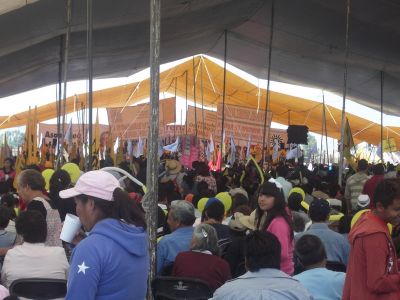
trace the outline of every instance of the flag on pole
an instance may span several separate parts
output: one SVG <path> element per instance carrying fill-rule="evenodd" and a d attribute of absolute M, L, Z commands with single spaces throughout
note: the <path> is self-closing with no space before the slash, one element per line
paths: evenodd
<path fill-rule="evenodd" d="M 397 152 L 397 148 L 396 141 L 394 138 L 388 138 L 390 139 L 383 140 L 382 149 L 383 147 L 383 152 L 387 152 L 391 153 L 393 152 Z"/>
<path fill-rule="evenodd" d="M 37 112 L 36 106 L 32 117 L 31 110 L 30 107 L 28 113 L 28 118 L 26 126 L 25 137 L 25 142 L 23 152 L 26 158 L 25 164 L 23 167 L 30 164 L 38 164 L 37 153 L 38 144 L 37 141 L 37 120 L 36 116 Z"/>
<path fill-rule="evenodd" d="M 116 153 L 116 163 L 115 161 L 116 166 L 119 166 L 121 162 L 125 161 L 124 160 L 124 141 L 121 139 L 119 139 L 118 149 Z"/>
<path fill-rule="evenodd" d="M 161 139 L 159 139 L 158 146 L 158 157 L 161 158 L 162 154 L 163 156 L 164 150 L 164 141 L 161 137 Z"/>
<path fill-rule="evenodd" d="M 100 133 L 99 116 L 98 108 L 97 110 L 96 121 L 94 131 L 92 145 L 92 152 L 93 150 L 92 157 L 93 161 L 92 162 L 92 168 L 95 169 L 99 169 L 100 167 L 100 159 L 99 155 L 100 151 Z"/>
<path fill-rule="evenodd" d="M 247 160 L 251 154 L 251 137 L 249 134 L 248 144 L 247 142 L 246 151 L 246 155 L 245 159 Z"/>
<path fill-rule="evenodd" d="M 343 145 L 343 155 L 348 159 L 350 159 L 352 157 L 351 153 L 351 149 L 355 147 L 355 146 L 348 119 L 346 117 L 346 124 L 344 132 Z"/>
<path fill-rule="evenodd" d="M 137 143 L 134 155 L 137 159 L 138 158 L 142 155 L 143 155 L 144 151 L 144 142 L 142 138 L 140 136 L 138 142 L 139 143 Z"/>
<path fill-rule="evenodd" d="M 225 135 L 225 131 L 224 129 L 221 143 L 222 147 L 222 160 L 225 156 L 226 152 Z"/>
<path fill-rule="evenodd" d="M 133 143 L 131 139 L 129 139 L 127 143 L 127 154 L 129 158 L 132 156 L 133 148 Z"/>
<path fill-rule="evenodd" d="M 213 154 L 215 150 L 212 134 L 210 134 L 210 139 L 207 144 L 206 151 L 205 150 L 206 154 L 207 161 L 209 161 L 209 162 L 213 160 Z"/>
<path fill-rule="evenodd" d="M 163 148 L 165 151 L 176 152 L 178 151 L 180 143 L 180 137 L 178 136 L 175 142 L 169 145 L 164 146 Z"/>
<path fill-rule="evenodd" d="M 108 133 L 107 143 L 106 150 L 106 155 L 108 155 L 110 159 L 111 161 L 112 159 L 113 166 L 115 166 L 116 160 L 116 153 L 114 149 L 113 137 L 110 129 Z"/>
<path fill-rule="evenodd" d="M 228 159 L 228 163 L 231 165 L 233 165 L 236 159 L 236 147 L 233 136 L 231 133 L 230 138 L 230 147 Z"/>
<path fill-rule="evenodd" d="M 3 163 L 4 159 L 12 157 L 12 152 L 9 146 L 8 147 L 7 134 L 5 131 L 4 136 L 4 141 L 2 147 L 1 145 L 0 154 L 0 167 L 3 167 Z"/>
<path fill-rule="evenodd" d="M 72 118 L 71 118 L 67 129 L 64 136 L 64 141 L 67 146 L 69 153 L 72 147 L 73 142 L 72 123 Z"/>
<path fill-rule="evenodd" d="M 215 151 L 214 143 L 212 134 L 210 134 L 210 143 L 208 144 L 209 148 L 209 150 L 211 153 Z"/>

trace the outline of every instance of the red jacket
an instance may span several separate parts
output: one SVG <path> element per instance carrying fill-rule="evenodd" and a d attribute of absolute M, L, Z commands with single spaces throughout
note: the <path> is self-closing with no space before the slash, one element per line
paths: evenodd
<path fill-rule="evenodd" d="M 391 300 L 400 299 L 400 276 L 398 269 L 396 252 L 386 224 L 381 219 L 370 212 L 362 215 L 350 232 L 349 237 L 351 248 L 342 300 L 371 300 L 380 299 Z"/>
<path fill-rule="evenodd" d="M 231 276 L 229 264 L 221 258 L 217 256 L 193 251 L 189 251 L 185 252 L 182 252 L 177 255 L 175 260 L 171 276 L 196 278 L 207 282 L 213 291 L 223 285 L 227 280 L 231 279 Z"/>
<path fill-rule="evenodd" d="M 362 194 L 366 194 L 369 196 L 370 200 L 370 209 L 375 208 L 375 205 L 373 199 L 375 190 L 378 183 L 384 179 L 384 175 L 375 175 L 373 176 L 365 182 L 363 189 Z"/>

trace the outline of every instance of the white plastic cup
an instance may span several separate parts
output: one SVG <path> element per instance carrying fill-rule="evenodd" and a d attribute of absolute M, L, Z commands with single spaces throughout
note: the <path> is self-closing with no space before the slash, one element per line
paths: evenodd
<path fill-rule="evenodd" d="M 60 235 L 60 239 L 68 243 L 71 243 L 74 238 L 76 234 L 80 229 L 81 227 L 81 223 L 78 217 L 72 214 L 68 213 L 65 218 L 65 219 L 62 230 Z"/>

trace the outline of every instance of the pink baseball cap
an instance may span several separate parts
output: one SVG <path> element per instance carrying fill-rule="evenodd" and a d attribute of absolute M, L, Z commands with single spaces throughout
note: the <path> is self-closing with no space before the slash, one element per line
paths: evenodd
<path fill-rule="evenodd" d="M 60 198 L 71 198 L 80 195 L 85 195 L 94 197 L 109 201 L 113 201 L 113 193 L 116 188 L 120 188 L 119 182 L 114 176 L 107 172 L 99 170 L 94 171 L 90 171 L 80 176 L 75 186 L 69 189 L 64 190 L 59 192 Z"/>

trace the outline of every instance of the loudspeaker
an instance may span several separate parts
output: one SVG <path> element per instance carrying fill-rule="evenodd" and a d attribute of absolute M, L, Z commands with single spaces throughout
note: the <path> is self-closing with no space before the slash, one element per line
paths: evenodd
<path fill-rule="evenodd" d="M 307 126 L 297 125 L 289 125 L 287 131 L 288 139 L 288 143 L 291 144 L 303 144 L 308 145 L 307 137 L 308 133 L 309 130 Z"/>

